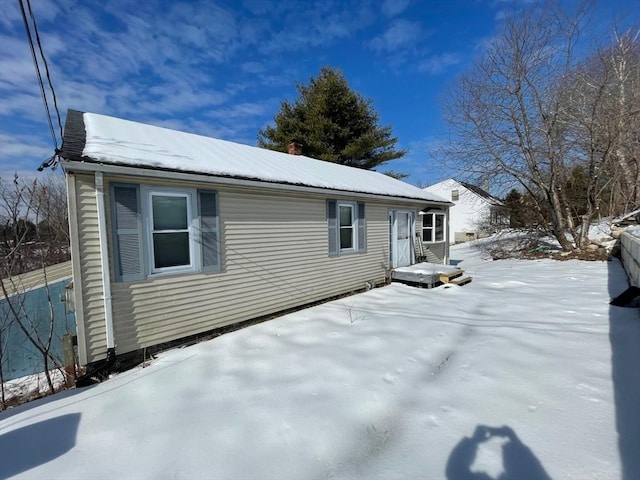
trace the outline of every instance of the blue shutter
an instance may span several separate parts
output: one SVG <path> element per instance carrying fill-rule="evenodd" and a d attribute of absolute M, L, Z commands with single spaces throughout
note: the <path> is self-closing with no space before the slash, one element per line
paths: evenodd
<path fill-rule="evenodd" d="M 337 202 L 334 200 L 327 200 L 326 204 L 327 212 L 328 240 L 328 251 L 329 255 L 336 255 L 339 253 L 338 244 L 338 235 L 337 212 Z"/>
<path fill-rule="evenodd" d="M 217 271 L 221 269 L 221 250 L 219 230 L 219 220 L 217 202 L 217 193 L 214 191 L 198 191 L 198 202 L 202 255 L 202 262 L 203 270 L 210 271 Z"/>
<path fill-rule="evenodd" d="M 365 208 L 365 204 L 361 202 L 357 202 L 357 219 L 358 239 L 357 252 L 366 252 L 366 244 L 367 246 L 366 237 L 366 229 Z"/>
<path fill-rule="evenodd" d="M 114 259 L 116 274 L 116 278 L 121 281 L 132 281 L 144 278 L 144 271 L 142 257 L 142 243 L 140 211 L 140 197 L 138 185 L 111 185 L 112 199 L 112 213 L 114 236 L 115 240 Z"/>

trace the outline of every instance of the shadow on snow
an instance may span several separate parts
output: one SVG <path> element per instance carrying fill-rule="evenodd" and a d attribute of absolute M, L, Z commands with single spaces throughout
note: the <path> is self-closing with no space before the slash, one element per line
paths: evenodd
<path fill-rule="evenodd" d="M 471 437 L 464 437 L 453 449 L 448 459 L 445 472 L 447 480 L 551 480 L 540 462 L 530 449 L 522 442 L 511 428 L 507 426 L 497 428 L 479 425 Z M 502 465 L 499 473 L 495 476 L 478 468 L 474 467 L 478 456 L 479 450 L 493 440 L 497 440 L 501 446 Z"/>
<path fill-rule="evenodd" d="M 45 420 L 5 433 L 0 433 L 0 451 L 3 459 L 0 463 L 0 479 L 4 479 L 29 470 L 52 460 L 64 454 L 73 448 L 76 442 L 76 437 L 81 415 L 80 413 L 73 413 Z"/>
<path fill-rule="evenodd" d="M 618 436 L 618 444 L 621 462 L 623 480 L 640 479 L 640 473 L 640 403 L 640 309 L 634 308 L 627 308 L 610 305 L 609 310 L 609 335 L 611 350 L 612 377 L 613 383 L 616 414 L 616 425 Z M 608 266 L 608 288 L 610 297 L 615 298 L 630 286 L 625 272 L 619 260 L 613 259 Z"/>

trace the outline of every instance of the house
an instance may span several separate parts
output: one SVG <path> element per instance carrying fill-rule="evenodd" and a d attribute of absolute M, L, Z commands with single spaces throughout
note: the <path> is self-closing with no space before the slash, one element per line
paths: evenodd
<path fill-rule="evenodd" d="M 445 214 L 451 202 L 380 173 L 343 166 L 298 155 L 282 153 L 100 115 L 70 110 L 67 115 L 60 163 L 67 179 L 79 359 L 84 364 L 196 335 L 222 327 L 290 309 L 385 282 L 393 268 L 415 263 L 414 238 L 425 228 L 419 212 L 429 208 Z M 435 232 L 424 245 L 442 263 L 448 263 L 447 239 Z"/>
<path fill-rule="evenodd" d="M 449 237 L 452 243 L 459 243 L 479 238 L 488 234 L 501 227 L 509 226 L 509 220 L 508 211 L 503 202 L 481 188 L 471 184 L 453 179 L 448 179 L 423 189 L 424 190 L 449 200 L 454 204 L 450 209 L 449 228 Z"/>

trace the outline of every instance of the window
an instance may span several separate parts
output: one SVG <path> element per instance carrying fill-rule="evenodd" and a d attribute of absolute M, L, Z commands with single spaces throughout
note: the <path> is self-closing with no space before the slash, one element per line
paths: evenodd
<path fill-rule="evenodd" d="M 111 184 L 111 204 L 114 234 L 114 260 L 117 279 L 123 281 L 139 280 L 153 274 L 221 270 L 221 260 L 216 192 L 192 189 L 165 188 L 128 184 Z"/>
<path fill-rule="evenodd" d="M 459 190 L 456 189 L 451 191 L 451 200 L 454 201 L 458 201 L 459 199 Z"/>
<path fill-rule="evenodd" d="M 190 208 L 191 199 L 189 195 L 184 193 L 168 193 L 150 192 L 150 230 L 152 239 L 151 246 L 151 273 L 174 270 L 183 267 L 193 267 L 192 254 L 195 247 L 191 244 L 195 237 L 190 230 L 192 220 Z"/>
<path fill-rule="evenodd" d="M 340 245 L 339 247 L 340 251 L 353 250 L 355 243 L 355 234 L 356 230 L 355 226 L 354 205 L 352 204 L 338 204 L 339 214 L 339 231 Z"/>
<path fill-rule="evenodd" d="M 328 245 L 329 255 L 337 255 L 345 253 L 362 253 L 366 251 L 366 234 L 365 203 L 356 202 L 346 202 L 334 200 L 327 200 Z"/>
<path fill-rule="evenodd" d="M 422 215 L 423 221 L 423 241 L 432 243 L 435 242 L 441 242 L 445 241 L 445 233 L 444 229 L 445 225 L 445 216 L 444 212 L 427 212 Z"/>

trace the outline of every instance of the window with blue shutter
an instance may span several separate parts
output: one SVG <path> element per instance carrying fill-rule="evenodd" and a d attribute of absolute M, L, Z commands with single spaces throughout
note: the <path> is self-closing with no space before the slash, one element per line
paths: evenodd
<path fill-rule="evenodd" d="M 142 233 L 140 213 L 140 194 L 138 185 L 111 185 L 112 198 L 113 226 L 115 242 L 115 252 L 114 259 L 116 270 L 116 278 L 125 281 L 138 280 L 144 278 L 144 272 L 142 258 Z"/>
<path fill-rule="evenodd" d="M 362 253 L 366 252 L 366 229 L 365 204 L 361 202 L 346 202 L 335 200 L 327 200 L 326 204 L 327 212 L 328 244 L 328 251 L 330 256 L 340 255 L 346 253 Z"/>
<path fill-rule="evenodd" d="M 366 248 L 367 244 L 366 239 L 366 227 L 365 208 L 365 204 L 361 202 L 357 202 L 357 234 L 357 251 L 362 253 L 366 252 Z"/>
<path fill-rule="evenodd" d="M 327 214 L 328 236 L 328 247 L 329 255 L 336 255 L 339 253 L 338 244 L 337 210 L 337 202 L 334 200 L 327 200 Z"/>
<path fill-rule="evenodd" d="M 139 281 L 149 275 L 221 270 L 222 260 L 217 191 L 159 187 L 129 184 L 111 184 L 112 227 L 114 234 L 114 263 L 117 281 Z"/>
<path fill-rule="evenodd" d="M 198 191 L 198 206 L 199 214 L 203 269 L 213 271 L 221 269 L 221 252 L 219 234 L 219 222 L 217 206 L 217 194 L 213 191 Z"/>

